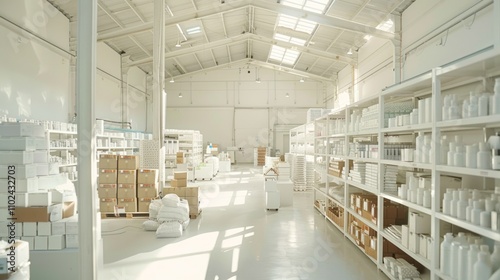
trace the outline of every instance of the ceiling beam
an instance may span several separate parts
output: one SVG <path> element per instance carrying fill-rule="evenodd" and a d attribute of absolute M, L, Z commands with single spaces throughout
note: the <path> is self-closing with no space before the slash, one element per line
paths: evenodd
<path fill-rule="evenodd" d="M 211 16 L 244 8 L 251 5 L 257 8 L 263 9 L 278 13 L 305 19 L 313 21 L 323 25 L 364 34 L 368 34 L 373 36 L 391 40 L 396 39 L 396 34 L 376 29 L 376 28 L 351 21 L 316 13 L 305 11 L 301 9 L 294 8 L 268 1 L 258 0 L 240 0 L 216 6 L 206 9 L 171 17 L 165 20 L 166 26 L 177 24 L 183 22 Z M 152 29 L 153 23 L 145 23 L 140 25 L 120 30 L 105 32 L 99 34 L 98 41 L 108 40 L 146 31 Z"/>
<path fill-rule="evenodd" d="M 174 51 L 168 52 L 165 55 L 165 59 L 170 58 L 177 57 L 194 53 L 201 51 L 205 51 L 209 49 L 213 49 L 218 47 L 232 45 L 244 42 L 247 40 L 254 40 L 252 41 L 272 45 L 277 45 L 286 48 L 292 48 L 305 53 L 325 59 L 343 62 L 347 64 L 353 65 L 357 62 L 351 58 L 328 52 L 317 50 L 310 48 L 276 40 L 269 38 L 248 33 L 212 42 L 205 44 L 199 45 Z M 152 63 L 153 59 L 151 57 L 131 62 L 128 66 L 129 67 Z"/>

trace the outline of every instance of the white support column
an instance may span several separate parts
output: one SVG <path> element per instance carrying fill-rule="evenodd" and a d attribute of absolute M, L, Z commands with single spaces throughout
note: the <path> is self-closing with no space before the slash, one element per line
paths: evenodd
<path fill-rule="evenodd" d="M 164 135 L 165 121 L 166 99 L 164 92 L 165 66 L 165 38 L 164 34 L 165 22 L 165 0 L 154 0 L 154 15 L 153 38 L 153 118 L 153 137 L 159 144 L 159 165 L 158 163 L 160 178 L 160 190 L 163 190 L 165 179 L 165 160 Z"/>
<path fill-rule="evenodd" d="M 392 14 L 391 17 L 394 23 L 395 33 L 396 34 L 397 34 L 396 38 L 392 40 L 393 45 L 394 47 L 393 60 L 394 82 L 396 84 L 400 83 L 402 79 L 402 65 L 401 58 L 402 52 L 401 47 L 402 49 L 402 44 L 401 40 L 402 36 L 401 19 L 401 15 L 396 15 Z"/>
<path fill-rule="evenodd" d="M 493 15 L 494 23 L 494 47 L 496 50 L 500 50 L 500 0 L 494 0 L 494 17 Z"/>
<path fill-rule="evenodd" d="M 97 178 L 95 152 L 95 129 L 94 125 L 95 121 L 94 106 L 95 84 L 96 58 L 97 6 L 97 0 L 87 0 L 85 1 L 78 1 L 77 40 L 77 59 L 76 78 L 78 134 L 78 172 L 79 182 L 77 192 L 78 199 L 79 225 L 79 275 L 81 280 L 86 280 L 97 279 L 97 271 L 98 253 L 96 239 L 96 198 Z"/>
<path fill-rule="evenodd" d="M 129 127 L 125 127 L 125 123 L 129 121 L 129 109 L 128 102 L 129 98 L 128 91 L 129 87 L 128 80 L 128 72 L 130 68 L 130 67 L 127 66 L 130 60 L 129 61 L 129 56 L 123 56 L 122 54 L 121 59 L 121 96 L 122 100 L 121 105 L 121 114 L 122 128 L 127 128 Z M 133 129 L 133 126 L 129 128 Z"/>

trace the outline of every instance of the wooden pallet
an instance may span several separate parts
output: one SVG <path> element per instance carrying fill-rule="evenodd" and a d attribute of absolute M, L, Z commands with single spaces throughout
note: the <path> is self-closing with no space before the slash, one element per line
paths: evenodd
<path fill-rule="evenodd" d="M 116 214 L 112 212 L 108 212 L 102 213 L 101 211 L 101 217 L 102 219 L 111 218 L 129 218 L 127 219 L 136 218 L 148 218 L 149 216 L 149 212 L 134 212 L 122 213 Z"/>

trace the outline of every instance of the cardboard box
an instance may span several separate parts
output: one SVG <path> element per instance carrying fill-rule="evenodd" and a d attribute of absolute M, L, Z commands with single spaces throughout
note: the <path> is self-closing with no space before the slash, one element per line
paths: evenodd
<path fill-rule="evenodd" d="M 37 223 L 35 222 L 24 222 L 23 225 L 23 236 L 36 236 L 38 235 L 37 228 Z"/>
<path fill-rule="evenodd" d="M 41 151 L 34 151 L 33 154 L 33 162 L 36 163 L 48 163 L 48 155 L 47 151 L 43 151 L 43 150 Z"/>
<path fill-rule="evenodd" d="M 118 199 L 123 198 L 133 198 L 137 197 L 137 193 L 136 186 L 135 184 L 118 184 L 118 190 L 117 197 Z"/>
<path fill-rule="evenodd" d="M 98 180 L 99 184 L 116 184 L 117 182 L 117 173 L 118 173 L 116 169 L 100 169 L 99 176 Z"/>
<path fill-rule="evenodd" d="M 52 204 L 52 193 L 50 192 L 38 192 L 34 193 L 28 193 L 28 207 L 37 206 L 48 206 Z"/>
<path fill-rule="evenodd" d="M 21 240 L 27 242 L 28 244 L 29 250 L 34 250 L 34 237 L 28 236 L 23 236 L 22 235 Z"/>
<path fill-rule="evenodd" d="M 406 248 L 410 247 L 409 246 L 409 230 L 408 225 L 402 225 L 402 230 L 401 228 L 402 234 L 402 245 Z"/>
<path fill-rule="evenodd" d="M 158 183 L 158 170 L 156 169 L 140 169 L 138 170 L 137 179 L 137 183 L 140 184 L 155 184 L 157 181 Z"/>
<path fill-rule="evenodd" d="M 118 184 L 136 184 L 137 180 L 137 175 L 136 170 L 119 170 L 118 175 Z"/>
<path fill-rule="evenodd" d="M 174 174 L 174 179 L 178 179 L 176 180 L 182 179 L 186 179 L 187 181 L 187 172 L 185 171 L 175 171 Z"/>
<path fill-rule="evenodd" d="M 415 212 L 410 212 L 409 215 L 408 225 L 409 227 L 409 231 L 412 232 L 419 234 L 422 233 L 426 234 L 430 234 L 431 232 L 431 219 L 430 215 L 422 214 Z"/>
<path fill-rule="evenodd" d="M 7 179 L 9 175 L 9 170 L 14 170 L 16 179 L 21 179 L 32 178 L 37 176 L 37 165 L 35 164 L 23 164 L 19 165 L 14 165 L 14 168 L 8 166 L 13 166 L 11 165 L 0 165 L 0 179 Z"/>
<path fill-rule="evenodd" d="M 64 235 L 52 235 L 48 237 L 48 250 L 61 250 L 66 248 L 66 239 Z"/>
<path fill-rule="evenodd" d="M 16 193 L 15 196 L 15 207 L 27 207 L 28 205 L 28 197 L 27 193 Z M 6 193 L 0 193 L 0 208 L 7 208 L 9 205 L 9 198 L 12 198 L 10 194 Z"/>
<path fill-rule="evenodd" d="M 118 157 L 117 155 L 105 154 L 101 154 L 99 160 L 99 169 L 118 169 Z"/>
<path fill-rule="evenodd" d="M 34 246 L 34 250 L 48 250 L 48 236 L 36 236 L 34 242 L 35 242 Z"/>
<path fill-rule="evenodd" d="M 65 227 L 66 229 L 65 221 L 63 220 L 59 220 L 61 221 L 53 222 L 51 224 L 51 233 L 54 235 L 62 235 L 66 234 Z"/>
<path fill-rule="evenodd" d="M 79 231 L 78 217 L 76 216 L 70 218 L 65 220 L 65 230 L 66 234 L 72 234 L 77 235 Z"/>
<path fill-rule="evenodd" d="M 99 184 L 98 191 L 98 197 L 101 198 L 116 198 L 117 196 L 117 184 Z"/>
<path fill-rule="evenodd" d="M 118 169 L 121 170 L 137 170 L 139 167 L 139 156 L 131 155 L 120 155 L 118 159 Z"/>
<path fill-rule="evenodd" d="M 6 138 L 0 138 L 0 150 L 5 151 L 34 151 L 36 148 L 35 138 L 31 137 L 10 137 Z"/>
<path fill-rule="evenodd" d="M 67 234 L 65 235 L 66 241 L 66 248 L 79 248 L 79 238 L 77 234 Z"/>
<path fill-rule="evenodd" d="M 137 212 L 137 198 L 122 198 L 118 199 L 118 206 L 120 207 L 124 207 L 126 212 Z"/>
<path fill-rule="evenodd" d="M 16 208 L 15 213 L 15 217 L 17 222 L 42 222 L 57 221 L 62 219 L 62 204 L 54 204 L 49 206 L 31 207 L 20 207 Z"/>
<path fill-rule="evenodd" d="M 33 177 L 35 178 L 21 179 L 16 178 L 15 183 L 15 184 L 16 190 L 15 188 L 16 193 L 21 193 L 34 192 L 38 191 L 38 177 Z M 4 193 L 8 193 L 8 189 L 7 187 L 8 185 L 12 185 L 12 184 L 11 182 L 10 184 L 8 179 L 0 179 L 0 186 L 3 186 L 0 188 L 0 192 Z M 12 182 L 12 180 L 9 181 Z"/>
<path fill-rule="evenodd" d="M 101 198 L 100 201 L 100 212 L 114 212 L 114 209 L 117 204 L 117 198 Z"/>
<path fill-rule="evenodd" d="M 178 187 L 187 187 L 187 180 L 185 179 L 172 179 L 170 182 L 171 187 L 177 188 Z"/>
<path fill-rule="evenodd" d="M 413 252 L 415 253 L 419 253 L 418 251 L 420 247 L 419 243 L 420 239 L 418 234 L 410 231 L 409 234 L 409 238 L 408 249 Z"/>
<path fill-rule="evenodd" d="M 149 212 L 149 205 L 150 205 L 152 200 L 154 200 L 154 198 L 139 198 L 138 201 L 138 212 Z"/>
<path fill-rule="evenodd" d="M 137 197 L 140 198 L 154 198 L 158 196 L 158 193 L 157 184 L 139 184 L 137 190 Z"/>
<path fill-rule="evenodd" d="M 165 194 L 169 194 L 172 193 L 177 195 L 178 196 L 182 198 L 186 197 L 186 189 L 188 188 L 170 187 L 166 187 L 163 189 L 163 193 Z"/>
<path fill-rule="evenodd" d="M 37 225 L 37 231 L 38 229 L 37 235 L 42 236 L 48 236 L 52 235 L 52 223 L 50 222 L 38 222 Z"/>
<path fill-rule="evenodd" d="M 372 258 L 376 260 L 377 260 L 377 252 L 376 241 L 376 237 L 370 237 L 370 239 L 369 244 L 365 244 L 365 253 Z M 370 246 L 372 245 L 375 244 L 375 246 L 374 247 Z M 365 243 L 367 243 L 366 240 Z"/>
<path fill-rule="evenodd" d="M 188 201 L 188 204 L 191 210 L 191 207 L 198 207 L 199 203 L 199 198 L 197 197 L 188 197 L 184 198 Z"/>
<path fill-rule="evenodd" d="M 62 205 L 62 218 L 68 218 L 74 216 L 76 212 L 76 202 L 74 201 L 69 201 L 67 202 L 63 202 Z"/>
<path fill-rule="evenodd" d="M 25 122 L 5 122 L 0 124 L 0 137 L 45 137 L 45 130 L 43 126 L 37 124 Z"/>
<path fill-rule="evenodd" d="M 199 187 L 197 186 L 190 186 L 186 188 L 185 189 L 185 196 L 188 197 L 199 197 Z"/>

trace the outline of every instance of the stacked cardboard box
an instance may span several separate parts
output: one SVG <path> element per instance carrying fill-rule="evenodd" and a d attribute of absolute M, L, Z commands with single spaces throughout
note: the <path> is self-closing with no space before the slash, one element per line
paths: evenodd
<path fill-rule="evenodd" d="M 45 229 L 50 228 L 52 224 L 64 218 L 74 215 L 76 207 L 76 197 L 73 184 L 68 179 L 66 174 L 59 174 L 59 165 L 49 162 L 48 144 L 44 128 L 39 125 L 31 123 L 2 123 L 0 127 L 0 185 L 6 186 L 0 192 L 0 237 L 5 240 L 18 239 L 28 241 L 29 248 L 43 250 L 52 249 L 57 250 L 64 249 L 64 242 L 58 246 L 51 246 L 49 240 L 64 239 L 64 236 L 55 235 Z M 41 231 L 37 229 L 38 224 L 41 224 Z M 11 219 L 17 221 L 12 224 Z"/>
<path fill-rule="evenodd" d="M 125 212 L 137 212 L 137 171 L 139 167 L 139 157 L 132 155 L 120 155 L 118 158 L 118 173 L 117 180 L 118 184 L 117 201 L 118 199 L 117 205 L 119 208 L 123 208 Z"/>
<path fill-rule="evenodd" d="M 185 163 L 185 159 L 184 152 L 180 151 L 176 153 L 176 163 L 179 164 L 183 164 Z"/>
<path fill-rule="evenodd" d="M 199 186 L 187 186 L 187 171 L 178 171 L 174 173 L 174 178 L 171 182 L 171 186 L 163 189 L 163 194 L 168 194 L 172 193 L 177 195 L 182 199 L 186 199 L 188 202 L 190 210 L 190 216 L 196 218 L 201 212 L 199 196 Z"/>
<path fill-rule="evenodd" d="M 138 208 L 138 212 L 149 212 L 149 206 L 152 200 L 158 196 L 158 169 L 139 169 L 137 179 L 137 190 Z"/>
<path fill-rule="evenodd" d="M 174 173 L 174 177 L 171 181 L 171 187 L 187 187 L 187 172 L 185 171 L 175 171 Z"/>
<path fill-rule="evenodd" d="M 100 204 L 100 212 L 114 212 L 117 204 L 117 194 L 118 186 L 117 182 L 118 174 L 118 156 L 109 154 L 101 154 L 99 161 L 98 193 Z"/>
<path fill-rule="evenodd" d="M 256 149 L 255 147 L 256 159 L 256 166 L 264 166 L 265 164 L 265 159 L 267 152 L 267 148 L 265 147 L 257 147 Z"/>

